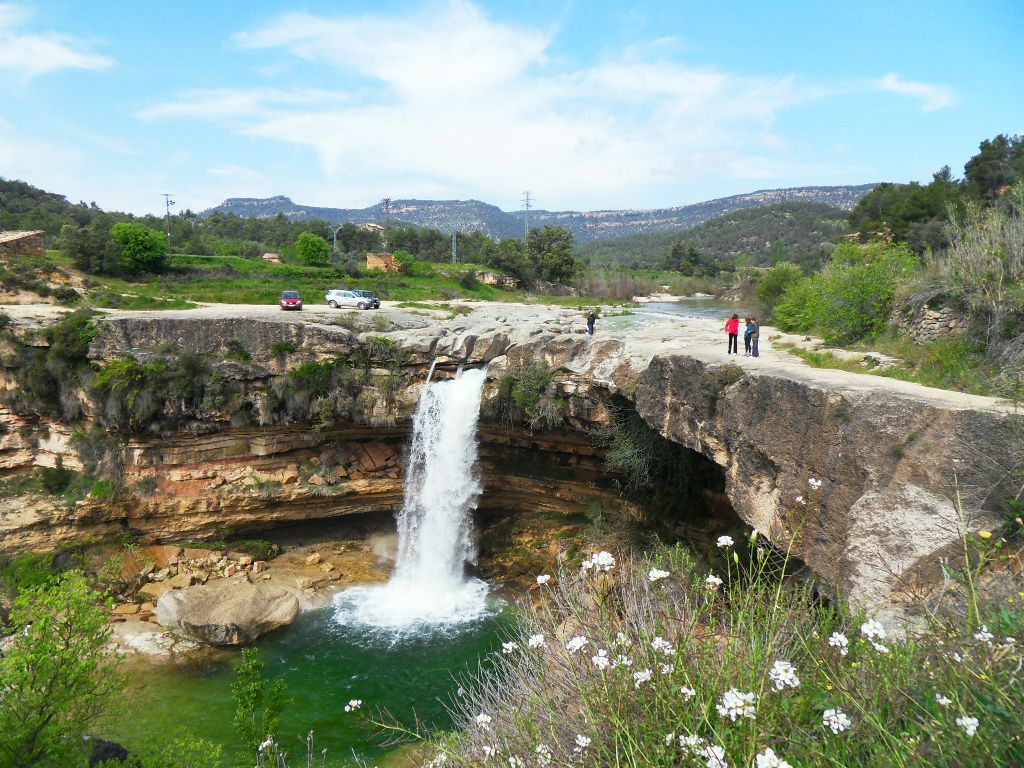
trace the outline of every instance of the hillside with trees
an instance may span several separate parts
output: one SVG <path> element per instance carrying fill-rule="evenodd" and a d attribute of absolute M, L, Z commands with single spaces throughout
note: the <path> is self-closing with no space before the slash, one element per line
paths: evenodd
<path fill-rule="evenodd" d="M 763 207 L 737 211 L 710 220 L 689 229 L 666 232 L 640 234 L 609 240 L 592 241 L 579 246 L 578 254 L 593 267 L 676 268 L 679 245 L 686 251 L 695 250 L 705 262 L 734 266 L 763 266 L 782 261 L 811 264 L 820 262 L 829 252 L 835 240 L 848 232 L 848 211 L 828 205 L 805 202 L 787 202 Z"/>

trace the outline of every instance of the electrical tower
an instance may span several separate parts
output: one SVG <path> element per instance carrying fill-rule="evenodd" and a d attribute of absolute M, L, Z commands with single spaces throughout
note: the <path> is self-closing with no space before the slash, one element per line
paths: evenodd
<path fill-rule="evenodd" d="M 524 256 L 527 261 L 529 260 L 529 248 L 528 244 L 529 238 L 529 213 L 533 200 L 529 191 L 523 192 L 522 204 L 524 211 Z"/>
<path fill-rule="evenodd" d="M 457 263 L 457 230 L 453 227 L 452 231 L 451 240 L 451 260 L 452 264 Z"/>
<path fill-rule="evenodd" d="M 171 246 L 170 215 L 170 207 L 174 206 L 177 203 L 171 199 L 172 195 L 171 193 L 162 193 L 162 195 L 165 199 L 165 218 L 166 234 L 168 249 L 168 256 L 171 252 Z"/>
<path fill-rule="evenodd" d="M 388 233 L 389 215 L 391 199 L 386 197 L 381 200 L 383 207 L 385 216 L 384 221 L 384 230 L 383 235 L 384 251 L 388 253 Z"/>

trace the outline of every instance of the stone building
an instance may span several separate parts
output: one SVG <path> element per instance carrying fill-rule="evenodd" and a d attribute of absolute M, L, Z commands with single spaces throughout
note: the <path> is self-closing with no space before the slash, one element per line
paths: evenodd
<path fill-rule="evenodd" d="M 366 258 L 366 268 L 369 270 L 375 270 L 398 273 L 399 269 L 392 253 L 367 253 Z"/>
<path fill-rule="evenodd" d="M 36 231 L 8 231 L 0 232 L 0 258 L 28 256 L 45 256 L 44 231 L 38 230 Z"/>

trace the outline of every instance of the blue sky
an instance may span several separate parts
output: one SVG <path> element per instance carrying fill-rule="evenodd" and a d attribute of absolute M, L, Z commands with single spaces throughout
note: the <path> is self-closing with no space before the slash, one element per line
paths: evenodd
<path fill-rule="evenodd" d="M 141 3 L 124 0 L 0 0 L 0 174 L 110 208 L 139 212 L 162 211 L 161 192 L 173 192 L 181 208 L 203 209 L 227 197 L 283 194 L 310 205 L 366 206 L 382 198 L 478 198 L 513 210 L 527 188 L 542 209 L 642 208 L 678 205 L 765 188 L 927 179 L 945 163 L 958 175 L 983 138 L 1024 132 L 1024 2 L 1017 0 L 850 2 L 613 2 L 420 0 L 404 2 L 210 2 Z"/>

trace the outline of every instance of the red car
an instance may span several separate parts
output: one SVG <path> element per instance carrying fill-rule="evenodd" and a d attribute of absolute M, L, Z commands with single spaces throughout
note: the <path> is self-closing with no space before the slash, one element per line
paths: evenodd
<path fill-rule="evenodd" d="M 297 291 L 283 291 L 280 296 L 279 300 L 280 310 L 297 310 L 301 311 L 303 307 L 300 295 Z"/>

